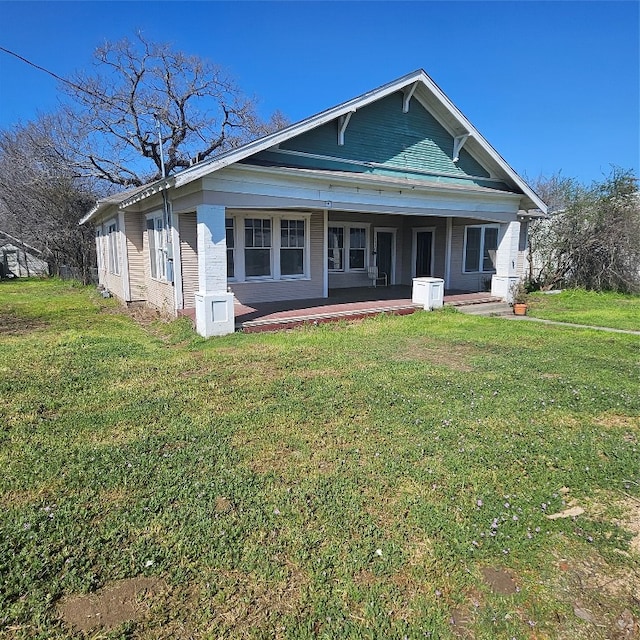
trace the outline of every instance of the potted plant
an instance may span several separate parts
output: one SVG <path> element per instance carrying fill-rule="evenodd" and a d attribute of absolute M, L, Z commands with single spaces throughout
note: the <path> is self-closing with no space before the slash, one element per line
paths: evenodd
<path fill-rule="evenodd" d="M 513 309 L 515 315 L 523 316 L 526 315 L 528 299 L 528 292 L 523 282 L 519 281 L 512 285 L 511 290 L 511 302 Z"/>

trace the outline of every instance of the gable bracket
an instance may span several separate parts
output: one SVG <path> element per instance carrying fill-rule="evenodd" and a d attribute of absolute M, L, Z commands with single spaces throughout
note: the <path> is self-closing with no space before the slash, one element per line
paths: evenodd
<path fill-rule="evenodd" d="M 453 154 L 453 163 L 458 162 L 459 158 L 459 154 L 465 143 L 470 136 L 470 134 L 465 134 L 454 137 Z"/>
<path fill-rule="evenodd" d="M 344 143 L 344 135 L 348 125 L 351 117 L 355 110 L 349 112 L 346 114 L 339 117 L 338 122 L 338 145 L 343 147 Z"/>
<path fill-rule="evenodd" d="M 415 82 L 409 87 L 404 88 L 403 91 L 404 96 L 403 101 L 403 113 L 408 113 L 409 109 L 409 105 L 410 101 L 413 96 L 416 89 L 418 85 L 418 82 Z"/>

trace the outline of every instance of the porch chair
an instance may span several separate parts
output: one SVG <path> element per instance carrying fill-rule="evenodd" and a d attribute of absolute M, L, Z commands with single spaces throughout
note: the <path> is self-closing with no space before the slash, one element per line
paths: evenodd
<path fill-rule="evenodd" d="M 383 286 L 387 287 L 388 283 L 388 277 L 386 273 L 380 273 L 377 266 L 370 266 L 368 269 L 368 277 L 371 281 L 372 287 L 377 287 L 378 281 L 383 281 Z"/>

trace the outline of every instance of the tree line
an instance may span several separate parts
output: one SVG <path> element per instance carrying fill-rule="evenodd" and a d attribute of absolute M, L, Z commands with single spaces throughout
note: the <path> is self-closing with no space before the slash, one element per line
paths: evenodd
<path fill-rule="evenodd" d="M 54 273 L 61 264 L 67 265 L 87 283 L 95 263 L 94 232 L 90 225 L 79 226 L 78 222 L 97 200 L 124 188 L 140 186 L 273 131 L 288 124 L 282 113 L 276 112 L 266 121 L 258 116 L 255 99 L 246 96 L 224 69 L 206 60 L 177 51 L 167 44 L 150 42 L 140 32 L 135 38 L 106 43 L 95 51 L 96 72 L 78 72 L 68 79 L 58 78 L 62 106 L 54 113 L 41 115 L 33 121 L 0 131 L 0 229 L 42 250 Z"/>

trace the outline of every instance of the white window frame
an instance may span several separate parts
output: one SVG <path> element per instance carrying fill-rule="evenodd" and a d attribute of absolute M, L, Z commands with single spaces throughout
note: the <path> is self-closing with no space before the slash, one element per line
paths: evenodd
<path fill-rule="evenodd" d="M 119 226 L 116 218 L 110 220 L 105 224 L 107 231 L 108 265 L 109 274 L 120 275 L 120 258 L 119 235 Z"/>
<path fill-rule="evenodd" d="M 496 273 L 495 265 L 490 269 L 484 269 L 484 257 L 485 235 L 487 229 L 495 229 L 497 232 L 497 245 L 499 244 L 500 224 L 478 224 L 476 225 L 466 225 L 464 229 L 464 238 L 462 260 L 462 265 L 463 273 L 467 274 L 478 273 L 487 273 L 492 274 Z M 481 229 L 479 253 L 479 263 L 476 268 L 468 269 L 466 264 L 467 260 L 467 243 L 468 229 L 472 229 L 470 228 Z"/>
<path fill-rule="evenodd" d="M 236 238 L 238 225 L 236 217 L 229 215 L 225 215 L 225 241 L 226 243 L 227 232 L 229 229 L 227 226 L 227 220 L 230 220 L 232 224 L 231 228 L 233 241 L 233 247 L 229 247 L 228 242 L 226 246 L 227 256 L 227 264 L 228 266 L 228 257 L 230 251 L 233 258 L 234 271 L 234 275 L 230 277 L 227 266 L 227 279 L 230 281 L 237 281 L 237 276 L 238 263 L 237 254 L 237 247 L 238 243 Z"/>
<path fill-rule="evenodd" d="M 327 225 L 327 235 L 330 228 L 343 228 L 343 269 L 330 269 L 328 265 L 328 259 L 325 265 L 329 273 L 363 273 L 367 272 L 370 262 L 371 242 L 370 223 L 353 223 L 329 221 Z M 360 268 L 350 268 L 350 235 L 351 229 L 363 229 L 365 233 L 365 238 L 364 257 L 364 267 Z"/>
<path fill-rule="evenodd" d="M 271 280 L 275 279 L 274 260 L 274 235 L 275 227 L 273 217 L 264 215 L 248 215 L 243 218 L 242 225 L 242 256 L 245 274 L 245 279 L 249 281 Z M 269 220 L 270 243 L 268 247 L 263 246 L 259 247 L 247 247 L 245 242 L 246 224 L 247 220 Z M 246 275 L 246 252 L 257 249 L 262 250 L 269 249 L 269 273 L 262 275 Z"/>
<path fill-rule="evenodd" d="M 162 212 L 154 212 L 146 216 L 146 226 L 148 243 L 149 259 L 149 271 L 151 279 L 162 282 L 168 282 L 168 264 L 167 241 L 167 229 L 164 220 L 164 216 Z M 155 256 L 155 274 L 154 271 L 154 261 L 152 258 L 152 251 Z M 153 222 L 153 229 L 149 229 L 149 222 Z"/>
<path fill-rule="evenodd" d="M 105 271 L 105 265 L 103 251 L 103 237 L 102 226 L 95 228 L 96 253 L 96 257 L 97 267 L 99 271 Z"/>
<path fill-rule="evenodd" d="M 241 212 L 227 212 L 226 218 L 233 219 L 234 229 L 234 270 L 235 274 L 233 278 L 228 277 L 229 282 L 261 282 L 307 280 L 311 280 L 310 233 L 310 225 L 311 213 L 293 211 L 291 212 L 245 210 Z M 245 219 L 269 219 L 271 223 L 271 240 L 270 255 L 271 275 L 265 276 L 246 276 L 245 259 Z M 304 225 L 303 274 L 281 275 L 280 255 L 281 245 L 281 220 L 303 221 Z"/>

